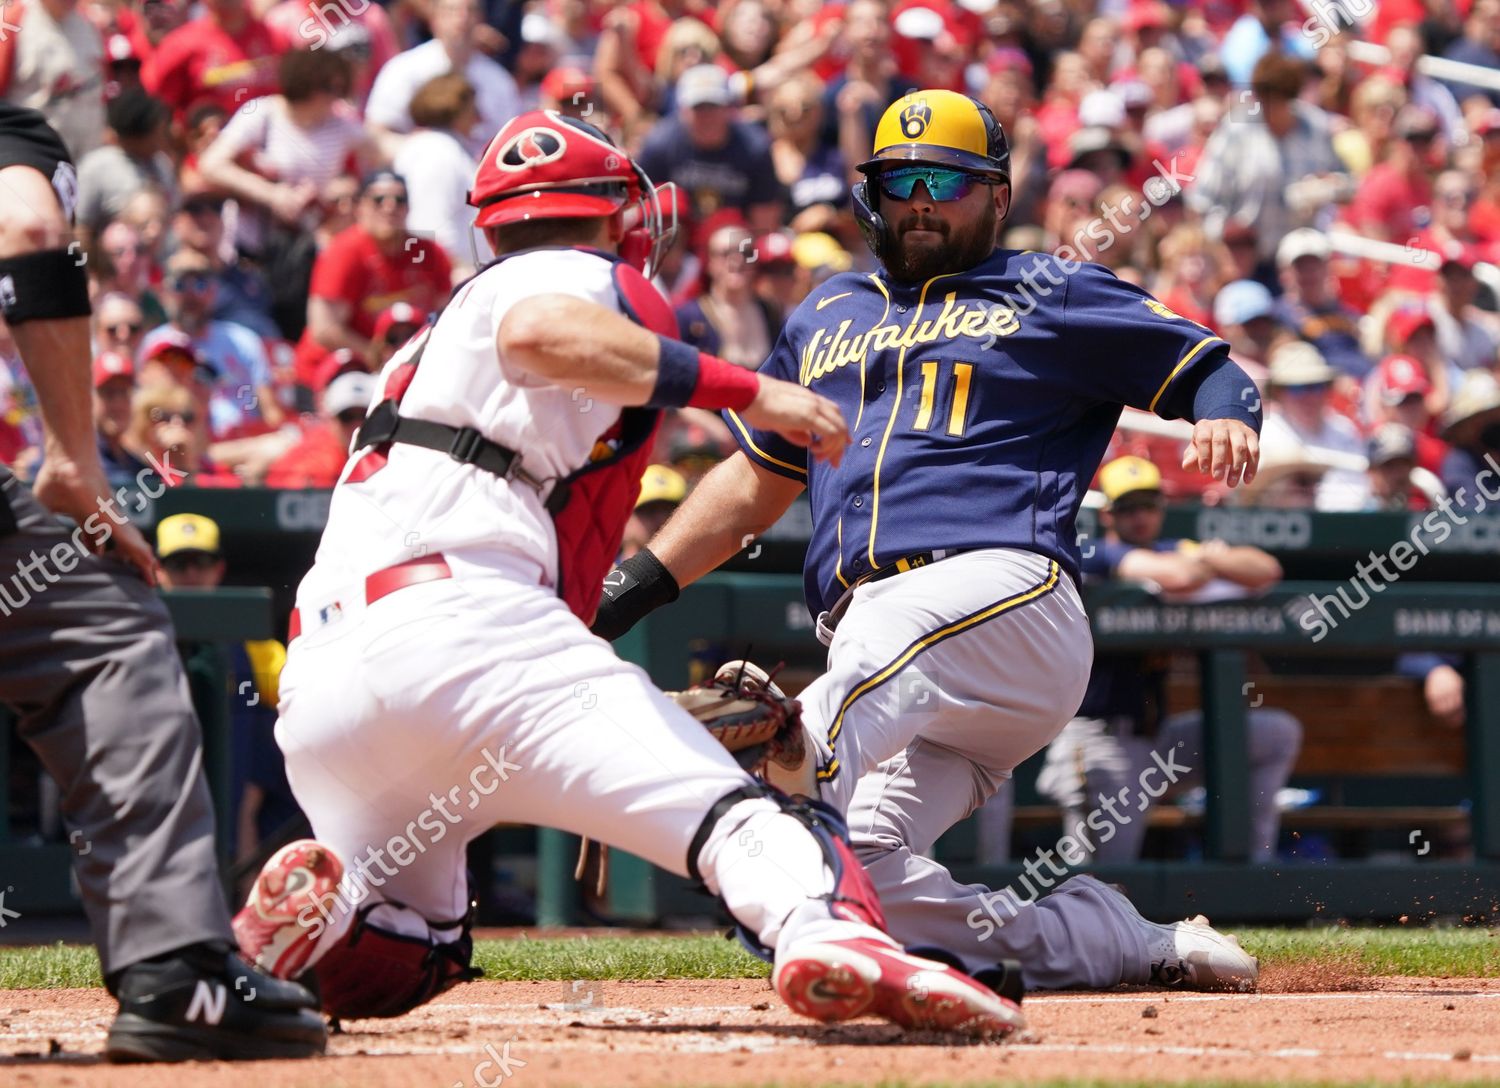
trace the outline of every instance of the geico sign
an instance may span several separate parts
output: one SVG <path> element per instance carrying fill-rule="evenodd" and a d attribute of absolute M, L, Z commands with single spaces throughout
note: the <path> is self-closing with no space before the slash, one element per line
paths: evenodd
<path fill-rule="evenodd" d="M 276 501 L 276 520 L 279 529 L 290 531 L 321 531 L 326 525 L 331 495 L 328 491 L 316 492 L 285 491 L 278 494 Z"/>
<path fill-rule="evenodd" d="M 1312 533 L 1312 518 L 1308 512 L 1296 510 L 1238 510 L 1214 509 L 1201 511 L 1197 517 L 1196 534 L 1199 540 L 1219 539 L 1236 544 L 1250 544 L 1270 549 L 1280 548 L 1287 549 L 1303 548 L 1309 545 Z"/>

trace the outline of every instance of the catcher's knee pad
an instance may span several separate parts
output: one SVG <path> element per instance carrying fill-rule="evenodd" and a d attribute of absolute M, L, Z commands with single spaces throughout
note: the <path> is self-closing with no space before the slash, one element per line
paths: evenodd
<path fill-rule="evenodd" d="M 91 314 L 87 277 L 75 246 L 75 251 L 64 249 L 51 249 L 0 259 L 0 314 L 13 326 L 34 320 L 86 317 Z"/>
<path fill-rule="evenodd" d="M 471 932 L 473 910 L 457 921 L 431 922 L 393 900 L 364 905 L 357 913 L 349 931 L 323 954 L 312 969 L 323 1010 L 336 1019 L 395 1017 L 412 1010 L 458 984 L 480 977 L 483 972 L 471 966 L 473 946 Z M 426 935 L 406 935 L 370 920 L 372 911 L 382 908 L 394 909 L 421 919 Z M 440 941 L 433 931 L 458 928 L 461 934 L 454 940 Z"/>
<path fill-rule="evenodd" d="M 765 798 L 776 803 L 784 813 L 803 824 L 821 848 L 830 876 L 830 890 L 823 895 L 835 917 L 868 925 L 884 931 L 887 925 L 876 891 L 865 870 L 852 851 L 846 823 L 833 808 L 821 802 L 802 798 L 794 800 L 771 787 L 757 783 L 731 791 L 712 806 L 694 836 L 689 848 L 688 869 L 694 880 L 703 883 L 697 862 L 700 853 L 718 823 L 738 804 L 748 799 Z M 736 919 L 735 932 L 742 944 L 753 954 L 769 962 L 773 961 L 773 951 L 765 946 L 754 933 Z"/>

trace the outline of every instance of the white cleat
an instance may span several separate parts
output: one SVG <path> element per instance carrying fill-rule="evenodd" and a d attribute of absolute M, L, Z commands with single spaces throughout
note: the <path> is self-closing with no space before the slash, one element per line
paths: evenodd
<path fill-rule="evenodd" d="M 907 1029 L 950 1031 L 979 1038 L 1002 1038 L 1026 1026 L 1020 1007 L 946 964 L 912 955 L 869 937 L 819 943 L 796 948 L 777 964 L 772 982 L 785 1003 L 797 1013 L 829 1024 L 869 1013 L 880 1016 Z"/>
<path fill-rule="evenodd" d="M 1202 915 L 1176 923 L 1160 924 L 1146 920 L 1118 886 L 1105 883 L 1089 875 L 1081 875 L 1072 879 L 1086 881 L 1111 900 L 1125 920 L 1135 925 L 1141 933 L 1146 949 L 1147 969 L 1138 976 L 1121 978 L 1124 983 L 1156 985 L 1173 989 L 1206 992 L 1255 992 L 1259 971 L 1257 959 L 1244 951 L 1235 936 L 1218 933 Z"/>
<path fill-rule="evenodd" d="M 1218 933 L 1203 915 L 1191 919 L 1167 925 L 1142 921 L 1154 931 L 1147 940 L 1151 982 L 1164 987 L 1201 992 L 1255 992 L 1259 971 L 1258 960 L 1240 948 L 1237 936 Z"/>

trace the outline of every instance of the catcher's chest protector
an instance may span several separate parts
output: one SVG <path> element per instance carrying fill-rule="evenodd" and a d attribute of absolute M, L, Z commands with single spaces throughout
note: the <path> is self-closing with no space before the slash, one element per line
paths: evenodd
<path fill-rule="evenodd" d="M 639 495 L 641 478 L 650 458 L 661 415 L 657 410 L 635 407 L 622 409 L 619 419 L 595 441 L 589 463 L 554 484 L 545 504 L 554 521 L 558 547 L 557 594 L 586 625 L 591 624 L 602 592 L 603 579 L 617 557 L 626 525 Z M 676 338 L 679 328 L 669 304 L 639 271 L 613 255 L 599 253 L 613 262 L 613 275 L 621 310 L 637 323 L 657 334 Z M 414 336 L 423 344 L 390 374 L 382 397 L 397 409 L 423 358 L 427 328 Z M 367 452 L 348 477 L 349 483 L 367 479 L 385 463 L 385 447 Z"/>

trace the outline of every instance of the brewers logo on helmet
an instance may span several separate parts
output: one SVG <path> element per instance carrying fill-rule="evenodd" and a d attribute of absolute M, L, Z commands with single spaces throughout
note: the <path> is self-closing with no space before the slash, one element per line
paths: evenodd
<path fill-rule="evenodd" d="M 1003 129 L 990 110 L 976 99 L 948 90 L 935 89 L 911 92 L 891 105 L 884 113 L 876 129 L 872 158 L 860 164 L 858 170 L 868 175 L 899 163 L 920 162 L 939 164 L 1008 179 L 1010 151 Z"/>
<path fill-rule="evenodd" d="M 948 90 L 931 89 L 911 92 L 888 107 L 877 125 L 872 157 L 857 166 L 867 179 L 889 169 L 916 162 L 963 170 L 996 182 L 1009 182 L 1010 152 L 1004 130 L 989 108 L 974 98 Z M 855 215 L 867 243 L 877 256 L 883 257 L 887 239 L 886 224 L 878 209 L 878 188 L 866 180 L 855 184 L 852 193 Z"/>

